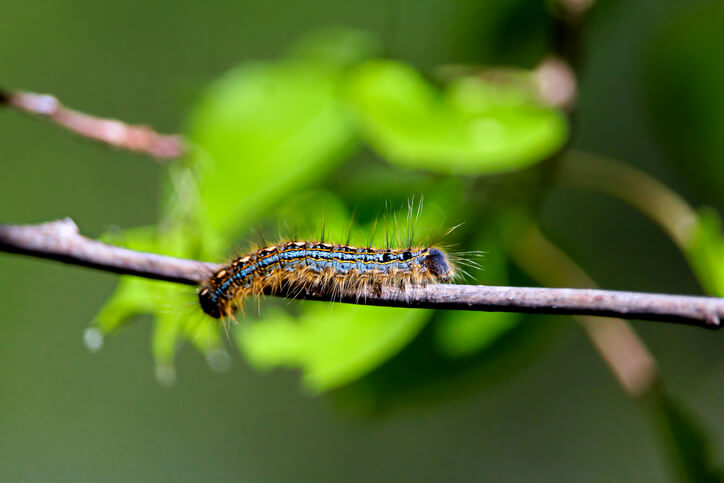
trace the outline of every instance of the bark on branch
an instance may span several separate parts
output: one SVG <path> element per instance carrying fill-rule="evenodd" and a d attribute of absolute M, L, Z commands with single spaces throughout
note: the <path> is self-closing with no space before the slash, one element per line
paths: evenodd
<path fill-rule="evenodd" d="M 431 285 L 404 290 L 390 290 L 380 294 L 370 293 L 335 297 L 334 301 L 367 305 L 462 310 L 520 312 L 525 313 L 612 316 L 646 320 L 665 321 L 716 329 L 721 327 L 721 319 L 724 315 L 724 299 L 720 298 L 586 289 L 566 289 L 457 285 Z M 117 273 L 192 285 L 200 283 L 221 265 L 128 250 L 83 237 L 73 221 L 67 218 L 37 225 L 0 225 L 0 251 L 35 256 Z M 295 298 L 331 301 L 331 295 L 307 293 L 294 294 Z"/>

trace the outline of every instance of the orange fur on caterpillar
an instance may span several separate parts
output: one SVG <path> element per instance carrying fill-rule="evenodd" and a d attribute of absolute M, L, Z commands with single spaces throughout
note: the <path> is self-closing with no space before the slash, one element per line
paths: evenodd
<path fill-rule="evenodd" d="M 310 291 L 328 293 L 333 296 L 359 293 L 369 288 L 380 291 L 387 287 L 403 288 L 434 283 L 446 283 L 452 281 L 456 272 L 447 254 L 442 250 L 434 247 L 398 249 L 363 248 L 312 241 L 292 241 L 262 248 L 242 257 L 237 258 L 208 278 L 200 288 L 198 295 L 201 306 L 205 313 L 215 318 L 227 317 L 233 314 L 240 306 L 245 296 L 278 293 L 283 286 L 291 293 Z"/>

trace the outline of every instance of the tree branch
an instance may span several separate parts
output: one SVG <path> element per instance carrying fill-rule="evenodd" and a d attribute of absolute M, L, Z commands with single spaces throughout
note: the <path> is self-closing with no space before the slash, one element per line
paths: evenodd
<path fill-rule="evenodd" d="M 721 327 L 720 319 L 724 316 L 724 299 L 719 298 L 585 289 L 563 289 L 459 285 L 430 285 L 425 287 L 414 287 L 406 290 L 392 289 L 380 294 L 371 291 L 361 294 L 351 294 L 334 297 L 334 301 L 367 305 L 400 307 L 577 315 L 618 316 L 645 320 L 666 321 L 716 329 Z M 221 265 L 128 250 L 83 237 L 73 221 L 66 219 L 35 225 L 0 225 L 0 251 L 29 255 L 107 271 L 196 286 L 212 273 L 219 269 Z M 332 301 L 331 294 L 307 293 L 298 294 L 281 293 L 277 295 L 313 300 Z"/>
<path fill-rule="evenodd" d="M 92 240 L 80 235 L 77 225 L 69 218 L 35 225 L 0 225 L 0 251 L 15 253 L 64 262 L 110 272 L 184 284 L 195 285 L 222 266 L 219 265 L 142 252 L 138 252 Z"/>
<path fill-rule="evenodd" d="M 96 117 L 64 107 L 55 96 L 24 92 L 13 92 L 0 89 L 0 105 L 5 105 L 25 113 L 46 118 L 82 137 L 89 138 L 114 147 L 150 155 L 158 159 L 172 159 L 180 157 L 186 150 L 182 137 L 178 135 L 169 135 L 159 134 L 149 127 L 140 125 L 130 125 L 118 120 L 104 119 Z"/>

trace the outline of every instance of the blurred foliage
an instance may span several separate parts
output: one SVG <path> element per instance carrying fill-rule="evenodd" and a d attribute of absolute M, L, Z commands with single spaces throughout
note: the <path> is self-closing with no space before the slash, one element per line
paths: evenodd
<path fill-rule="evenodd" d="M 220 260 L 256 226 L 275 242 L 278 235 L 330 239 L 370 245 L 401 244 L 413 237 L 422 243 L 441 242 L 458 254 L 460 269 L 471 268 L 466 281 L 490 285 L 510 283 L 506 243 L 515 238 L 521 219 L 534 220 L 533 208 L 545 187 L 548 168 L 523 171 L 560 151 L 569 136 L 565 115 L 538 100 L 532 71 L 509 69 L 496 78 L 472 68 L 439 85 L 410 65 L 380 56 L 380 42 L 366 33 L 336 28 L 316 33 L 299 42 L 278 60 L 244 62 L 209 86 L 189 118 L 190 157 L 171 168 L 160 225 L 125 231 L 113 241 L 135 249 L 180 256 Z M 506 313 L 444 312 L 268 300 L 256 315 L 252 301 L 244 308 L 244 321 L 232 329 L 236 345 L 252 366 L 261 369 L 288 367 L 301 369 L 303 384 L 313 392 L 329 391 L 337 403 L 368 412 L 379 412 L 419 396 L 446 393 L 432 388 L 486 373 L 492 381 L 532 360 L 555 330 L 540 322 L 535 329 L 519 324 L 522 315 Z M 154 320 L 153 351 L 160 381 L 172 382 L 174 355 L 184 340 L 191 341 L 217 370 L 229 366 L 218 324 L 188 304 L 188 290 L 163 283 L 124 278 L 93 324 L 104 335 L 113 334 L 134 315 L 151 314 Z M 695 273 L 710 293 L 724 294 L 724 242 L 717 213 L 703 209 L 684 249 Z M 652 109 L 668 109 L 661 92 L 682 88 L 691 111 L 710 121 L 720 114 L 719 104 L 698 99 L 702 86 L 689 87 L 683 78 L 665 74 L 673 52 L 683 58 L 700 47 L 692 38 L 676 46 L 660 42 L 652 49 L 650 71 L 657 81 L 665 76 L 670 87 L 651 88 Z M 711 128 L 668 134 L 666 121 L 660 121 L 661 132 L 677 146 L 698 144 L 701 156 L 724 152 Z M 694 434 L 693 425 L 673 415 L 671 406 L 661 406 L 671 430 Z M 425 198 L 425 209 L 416 215 L 418 194 Z M 702 77 L 709 86 L 720 71 Z M 444 238 L 445 228 L 466 222 Z"/>
<path fill-rule="evenodd" d="M 696 223 L 692 230 L 691 236 L 686 249 L 686 254 L 692 267 L 704 289 L 710 294 L 718 296 L 724 296 L 724 237 L 722 233 L 721 219 L 715 210 L 708 208 L 700 209 Z"/>
<path fill-rule="evenodd" d="M 247 62 L 227 73 L 205 92 L 189 120 L 192 156 L 172 168 L 160 226 L 129 230 L 115 241 L 132 248 L 184 257 L 225 258 L 238 236 L 257 226 L 280 225 L 282 234 L 317 238 L 321 222 L 331 237 L 343 237 L 352 228 L 354 241 L 380 246 L 391 236 L 393 244 L 403 244 L 413 234 L 421 243 L 439 237 L 454 222 L 484 215 L 469 198 L 473 185 L 463 178 L 445 177 L 430 183 L 427 176 L 417 177 L 391 167 L 382 169 L 381 177 L 392 182 L 384 191 L 376 182 L 363 181 L 360 189 L 368 193 L 355 199 L 329 175 L 361 145 L 369 144 L 395 165 L 434 172 L 475 174 L 517 170 L 545 159 L 566 140 L 564 116 L 536 100 L 530 73 L 518 70 L 506 83 L 473 75 L 455 79 L 439 89 L 411 67 L 400 62 L 371 58 L 378 50 L 378 41 L 363 32 L 335 29 L 311 34 L 278 61 Z M 305 303 L 290 309 L 282 307 L 265 311 L 263 323 L 246 323 L 235 333 L 240 348 L 256 367 L 290 366 L 303 368 L 305 385 L 317 391 L 345 385 L 384 363 L 413 339 L 433 313 L 355 306 L 333 306 Z M 221 351 L 219 328 L 186 304 L 189 291 L 169 284 L 125 278 L 94 324 L 104 335 L 113 333 L 133 315 L 151 313 L 155 321 L 153 348 L 162 378 L 172 373 L 173 354 L 186 338 L 209 357 Z M 516 324 L 517 316 L 510 314 L 447 313 L 442 318 L 436 337 L 441 353 L 454 358 L 484 350 Z M 471 274 L 481 282 L 505 283 L 506 262 L 494 224 L 478 234 L 479 224 L 463 225 L 443 242 L 463 241 L 474 248 L 483 244 L 497 262 Z M 355 182 L 371 172 L 368 165 L 340 170 L 342 178 Z M 417 206 L 406 206 L 417 192 L 425 196 L 425 209 L 412 219 Z M 387 201 L 400 203 L 401 207 L 388 205 L 388 213 L 381 213 Z M 349 212 L 358 211 L 355 222 Z M 305 193 L 305 187 L 319 190 Z"/>
<path fill-rule="evenodd" d="M 301 315 L 294 317 L 281 310 L 265 311 L 263 321 L 235 331 L 238 343 L 252 365 L 258 368 L 269 368 L 283 365 L 302 368 L 304 375 L 304 383 L 312 390 L 321 391 L 340 386 L 353 381 L 378 366 L 410 341 L 429 318 L 430 312 L 423 310 L 412 310 L 401 313 L 393 308 L 373 307 L 358 307 L 339 304 L 328 307 L 319 303 L 304 309 Z"/>
<path fill-rule="evenodd" d="M 672 161 L 688 176 L 694 185 L 704 189 L 709 199 L 721 203 L 724 199 L 721 187 L 724 183 L 724 138 L 721 127 L 724 123 L 724 66 L 722 59 L 722 48 L 724 41 L 724 4 L 717 2 L 695 2 L 691 4 L 681 5 L 658 26 L 649 43 L 644 60 L 644 81 L 642 87 L 651 126 Z"/>
<path fill-rule="evenodd" d="M 532 85 L 529 92 L 524 81 L 499 84 L 471 76 L 453 82 L 441 93 L 410 66 L 391 61 L 376 61 L 363 64 L 349 74 L 347 97 L 358 116 L 365 137 L 387 160 L 408 168 L 420 168 L 447 173 L 482 174 L 513 170 L 528 166 L 543 159 L 561 147 L 566 138 L 566 125 L 562 115 L 555 110 L 536 103 Z M 531 74 L 519 73 L 524 78 Z"/>
<path fill-rule="evenodd" d="M 337 95 L 341 73 L 339 67 L 323 60 L 303 60 L 297 58 L 275 62 L 246 64 L 227 74 L 211 87 L 192 116 L 190 137 L 198 152 L 195 161 L 203 164 L 200 186 L 201 222 L 208 226 L 207 232 L 223 234 L 227 243 L 239 228 L 259 218 L 285 194 L 292 193 L 302 185 L 315 183 L 340 161 L 354 139 L 354 131 Z"/>
<path fill-rule="evenodd" d="M 115 333 L 123 324 L 134 316 L 142 314 L 151 314 L 154 319 L 154 332 L 152 340 L 152 351 L 157 364 L 156 370 L 159 381 L 169 385 L 175 381 L 174 359 L 177 349 L 184 340 L 188 340 L 205 355 L 213 368 L 224 369 L 228 364 L 218 361 L 229 358 L 225 353 L 216 321 L 198 314 L 195 306 L 189 305 L 193 292 L 187 288 L 177 284 L 153 281 L 136 277 L 122 277 L 117 289 L 96 317 L 94 327 L 104 335 Z M 130 249 L 173 256 L 186 257 L 198 252 L 193 246 L 194 237 L 189 235 L 188 227 L 178 225 L 171 229 L 148 227 L 127 230 L 121 235 L 108 235 L 105 240 L 125 246 Z"/>
<path fill-rule="evenodd" d="M 724 471 L 717 466 L 710 439 L 706 432 L 694 421 L 691 414 L 683 408 L 666 392 L 664 388 L 659 386 L 652 390 L 643 401 L 654 426 L 661 436 L 665 443 L 669 458 L 675 471 L 674 475 L 678 481 L 697 483 L 715 483 L 724 481 Z"/>
<path fill-rule="evenodd" d="M 280 309 L 274 312 L 265 311 L 260 322 L 243 327 L 236 331 L 237 342 L 252 364 L 263 369 L 283 365 L 303 368 L 306 386 L 317 391 L 325 390 L 351 382 L 379 365 L 407 344 L 429 318 L 431 312 L 421 310 L 401 312 L 393 308 L 319 304 L 312 303 L 303 305 L 301 313 L 294 317 Z M 328 192 L 295 196 L 279 209 L 279 219 L 293 222 L 300 239 L 320 238 L 319 228 L 320 220 L 312 210 L 301 215 L 295 215 L 301 205 L 324 207 L 322 223 L 328 236 L 337 236 L 339 240 L 353 240 L 350 223 L 350 218 L 342 204 Z M 357 229 L 367 235 L 367 239 L 356 241 L 379 246 L 385 243 L 384 237 L 390 233 L 405 233 L 405 226 L 386 226 L 377 230 L 372 227 Z M 414 229 L 419 230 L 430 224 L 434 210 L 428 210 L 415 222 Z M 387 221 L 407 218 L 408 209 L 395 213 Z"/>
<path fill-rule="evenodd" d="M 464 256 L 482 265 L 463 281 L 484 284 L 535 284 L 533 263 L 563 285 L 567 277 L 553 259 L 533 250 L 513 261 L 507 252 L 520 236 L 521 220 L 543 233 L 554 206 L 559 226 L 586 217 L 575 232 L 608 227 L 583 207 L 548 202 L 558 163 L 554 155 L 568 143 L 568 119 L 537 100 L 535 67 L 565 42 L 548 0 L 491 0 L 479 2 L 389 2 L 382 6 L 306 2 L 270 13 L 267 3 L 188 5 L 146 5 L 142 17 L 126 5 L 9 5 L 21 13 L 3 29 L 6 83 L 52 91 L 77 106 L 140 121 L 146 113 L 161 130 L 175 129 L 178 112 L 163 112 L 178 91 L 192 91 L 203 78 L 250 52 L 286 52 L 277 58 L 245 60 L 213 81 L 194 102 L 184 132 L 192 147 L 188 157 L 165 167 L 164 193 L 157 225 L 109 233 L 104 240 L 138 250 L 216 261 L 284 236 L 320 238 L 322 225 L 329 240 L 366 244 L 405 243 L 412 229 L 420 243 L 442 243 L 451 253 L 480 250 Z M 86 334 L 88 348 L 97 349 L 141 315 L 153 323 L 151 346 L 159 382 L 173 383 L 178 352 L 187 343 L 199 350 L 214 371 L 229 367 L 228 347 L 240 351 L 252 367 L 262 370 L 298 369 L 305 390 L 325 394 L 337 407 L 371 416 L 457 397 L 460 393 L 507 382 L 547 350 L 566 323 L 559 318 L 502 313 L 389 309 L 275 299 L 250 300 L 229 331 L 200 312 L 193 288 L 124 276 Z M 626 161 L 656 171 L 697 203 L 705 201 L 687 235 L 676 243 L 705 292 L 724 296 L 724 238 L 721 221 L 724 150 L 724 64 L 722 60 L 724 9 L 719 1 L 675 2 L 597 2 L 585 22 L 576 149 L 612 150 Z M 9 332 L 3 354 L 16 350 L 6 401 L 10 456 L 36 470 L 51 461 L 71 473 L 86 463 L 105 475 L 114 458 L 124 466 L 127 454 L 157 459 L 165 435 L 174 451 L 163 469 L 196 472 L 211 460 L 268 476 L 271 467 L 289 466 L 298 480 L 303 464 L 276 465 L 277 450 L 256 462 L 264 471 L 238 464 L 242 439 L 252 441 L 250 455 L 273 442 L 275 423 L 258 414 L 280 414 L 309 422 L 310 448 L 321 454 L 326 475 L 329 450 L 321 445 L 349 432 L 324 423 L 327 415 L 269 391 L 270 399 L 219 384 L 234 421 L 232 426 L 205 392 L 200 405 L 176 405 L 177 390 L 166 407 L 155 398 L 121 400 L 132 415 L 108 418 L 113 404 L 97 411 L 86 397 L 88 379 L 58 380 L 54 397 L 45 356 L 33 362 L 26 347 L 42 341 L 29 331 L 26 340 Z M 482 411 L 477 404 L 498 397 L 487 393 L 466 411 L 456 405 L 450 418 L 429 419 L 427 438 L 453 449 L 469 449 L 470 461 L 454 465 L 465 476 L 483 460 L 510 459 L 537 466 L 535 451 L 524 450 L 528 437 L 543 459 L 562 448 L 580 459 L 580 465 L 558 465 L 556 474 L 586 475 L 590 464 L 623 449 L 595 445 L 580 454 L 569 442 L 596 432 L 596 443 L 607 441 L 600 420 L 626 413 L 606 405 L 617 402 L 569 385 L 559 373 L 538 378 L 541 386 L 503 395 L 504 410 Z M 641 401 L 668 453 L 665 458 L 680 481 L 722 481 L 711 442 L 699 424 L 659 386 Z M 629 247 L 647 238 L 618 217 L 609 221 L 626 234 L 624 253 L 608 237 L 569 248 L 573 259 L 589 250 L 623 276 L 606 279 L 591 261 L 586 268 L 606 283 L 632 285 Z M 20 218 L 38 217 L 50 199 L 72 213 L 80 205 L 106 226 L 110 215 L 77 193 L 59 200 L 60 189 L 30 198 L 7 211 Z M 130 428 L 145 416 L 151 424 L 141 424 L 154 448 L 135 444 L 145 438 L 92 438 L 87 462 L 63 459 L 78 439 L 111 428 Z M 688 385 L 696 364 L 705 364 L 709 372 L 696 374 L 697 384 L 718 369 L 704 348 L 699 355 L 661 353 L 661 366 Z M 355 461 L 382 454 L 411 435 L 403 423 L 369 445 L 377 454 L 338 449 L 339 468 L 358 470 Z M 30 130 L 16 153 L 5 153 L 28 163 L 4 178 L 31 183 L 45 177 L 32 175 L 40 127 Z M 548 449 L 550 425 L 525 426 L 514 411 L 529 410 L 559 423 L 573 421 L 577 428 Z M 58 168 L 74 187 L 96 189 L 99 197 L 108 196 L 108 186 L 92 178 L 119 166 L 113 163 L 95 171 Z M 377 30 L 384 40 L 364 31 L 341 28 L 320 30 L 281 48 L 291 33 L 333 19 Z M 705 339 L 687 333 L 671 344 L 671 330 L 641 331 L 652 347 L 687 348 Z M 511 451 L 476 459 L 485 442 L 502 433 Z M 673 279 L 687 267 L 664 267 L 641 276 L 648 283 Z M 638 119 L 628 87 L 638 81 L 648 119 Z M 440 447 L 421 438 L 405 448 L 439 455 Z M 32 365 L 42 397 L 28 397 L 26 375 Z M 408 219 L 408 201 L 426 199 L 421 219 Z M 130 89 L 138 93 L 135 107 L 107 94 Z M 47 434 L 64 431 L 63 452 L 47 446 Z M 95 381 L 95 394 L 115 396 L 116 383 Z M 585 425 L 570 416 L 589 395 Z M 167 415 L 183 407 L 176 425 L 152 412 L 155 404 Z M 472 430 L 501 416 L 510 418 L 497 429 Z M 148 204 L 125 199 L 118 213 L 133 213 L 132 201 L 147 211 Z M 668 158 L 682 176 L 675 178 L 657 163 Z M 86 162 L 97 168 L 98 149 L 89 147 Z M 620 466 L 658 470 L 633 458 Z M 413 458 L 405 471 L 430 469 Z M 180 440 L 191 443 L 179 467 Z M 653 150 L 644 129 L 650 128 L 658 142 Z M 636 427 L 622 437 L 636 446 Z M 221 423 L 216 429 L 203 417 L 212 413 Z M 585 381 L 605 382 L 603 376 L 584 374 Z M 365 12 L 364 19 L 350 21 L 350 12 Z M 63 411 L 80 401 L 72 419 Z M 83 397 L 69 398 L 71 382 Z M 467 442 L 455 421 L 473 434 Z M 82 82 L 70 73 L 93 72 Z M 158 99 L 156 106 L 141 105 L 140 99 Z M 227 437 L 238 428 L 243 428 L 244 438 Z M 458 223 L 464 223 L 445 238 L 440 235 Z M 298 459 L 310 458 L 310 451 L 292 453 Z M 618 188 L 636 190 L 635 180 Z M 564 376 L 581 375 L 577 365 Z M 139 471 L 159 468 L 157 460 Z M 288 425 L 276 437 L 288 438 Z"/>
<path fill-rule="evenodd" d="M 441 401 L 452 400 L 469 391 L 477 389 L 481 386 L 493 387 L 509 379 L 538 359 L 550 345 L 551 340 L 560 332 L 562 325 L 547 317 L 535 317 L 535 322 L 528 316 L 516 316 L 516 320 L 524 320 L 531 323 L 512 324 L 503 331 L 498 327 L 495 339 L 486 335 L 477 339 L 478 345 L 474 350 L 470 350 L 470 343 L 456 338 L 452 343 L 447 342 L 446 330 L 440 331 L 437 324 L 446 321 L 451 313 L 439 311 L 408 346 L 383 366 L 371 371 L 355 381 L 331 392 L 330 396 L 337 406 L 352 413 L 374 417 L 390 414 L 405 408 L 434 404 Z M 500 320 L 496 314 L 470 313 L 467 320 L 461 317 L 454 317 L 454 323 L 461 323 L 470 328 L 473 323 L 485 326 L 490 319 L 495 324 Z M 476 328 L 471 333 L 481 333 Z"/>

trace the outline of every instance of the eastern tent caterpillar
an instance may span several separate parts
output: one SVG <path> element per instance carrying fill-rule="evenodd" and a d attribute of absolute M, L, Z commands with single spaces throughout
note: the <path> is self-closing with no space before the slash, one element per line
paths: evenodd
<path fill-rule="evenodd" d="M 398 249 L 363 248 L 312 241 L 291 241 L 262 248 L 242 257 L 237 258 L 207 279 L 198 292 L 200 304 L 204 312 L 214 318 L 229 317 L 240 307 L 244 296 L 275 293 L 285 286 L 292 292 L 312 290 L 334 294 L 359 293 L 361 289 L 371 288 L 382 291 L 387 287 L 401 287 L 450 282 L 455 274 L 455 269 L 446 253 L 435 247 Z"/>

